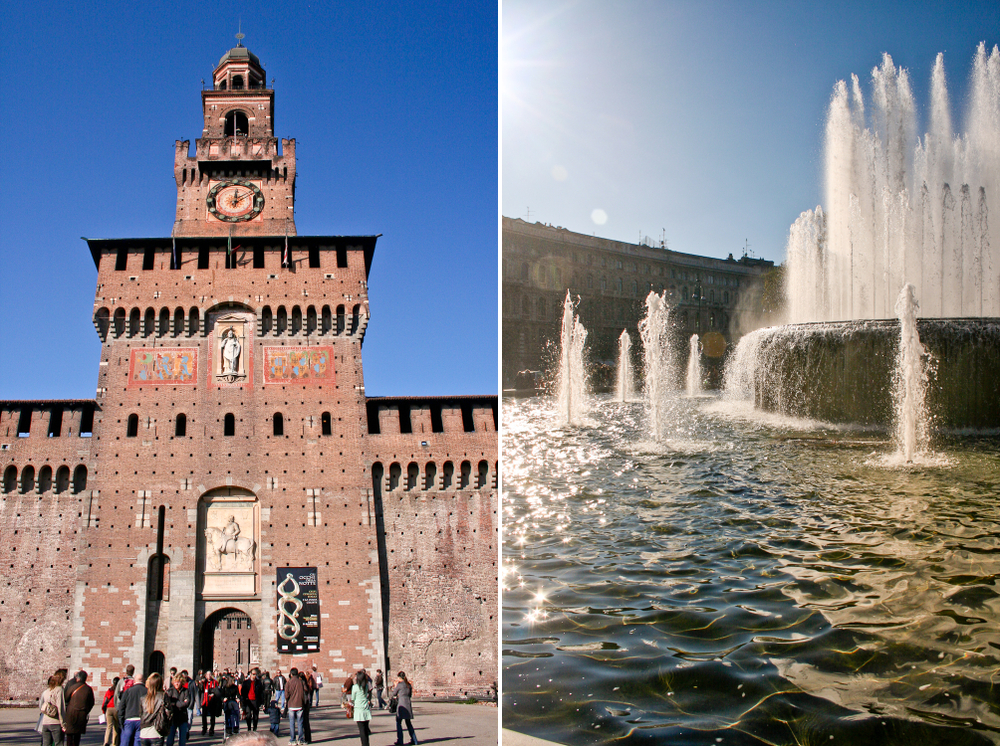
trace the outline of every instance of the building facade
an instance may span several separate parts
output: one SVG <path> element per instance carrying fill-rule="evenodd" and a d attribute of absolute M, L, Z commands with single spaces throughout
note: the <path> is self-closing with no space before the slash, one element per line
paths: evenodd
<path fill-rule="evenodd" d="M 358 668 L 412 671 L 421 692 L 441 696 L 488 693 L 497 681 L 497 397 L 491 396 L 369 398 L 365 393 L 361 352 L 370 313 L 366 288 L 377 236 L 298 236 L 294 225 L 295 141 L 273 137 L 273 95 L 257 57 L 240 45 L 222 57 L 203 96 L 204 130 L 194 146 L 179 140 L 175 150 L 176 216 L 171 237 L 87 240 L 98 273 L 93 320 L 102 345 L 94 401 L 0 401 L 0 557 L 6 578 L 0 592 L 0 700 L 32 698 L 55 667 L 85 668 L 102 688 L 130 662 L 142 670 L 312 666 L 336 682 Z"/>
<path fill-rule="evenodd" d="M 598 389 L 608 385 L 617 360 L 619 335 L 626 329 L 636 343 L 638 323 L 645 314 L 645 299 L 649 292 L 668 292 L 678 343 L 684 345 L 693 333 L 704 340 L 708 383 L 717 385 L 726 351 L 745 333 L 759 326 L 765 313 L 764 278 L 774 267 L 773 262 L 748 257 L 721 259 L 680 253 L 647 243 L 633 244 L 580 234 L 543 224 L 502 217 L 502 382 L 505 389 L 522 388 L 530 378 L 517 375 L 524 371 L 548 371 L 552 366 L 552 357 L 559 344 L 560 324 L 567 289 L 579 302 L 577 312 L 588 331 L 587 346 Z M 641 354 L 641 345 L 633 344 L 634 353 Z"/>

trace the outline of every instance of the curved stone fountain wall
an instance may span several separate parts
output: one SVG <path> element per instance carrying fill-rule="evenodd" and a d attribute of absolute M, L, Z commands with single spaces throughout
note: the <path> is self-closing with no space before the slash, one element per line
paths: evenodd
<path fill-rule="evenodd" d="M 838 423 L 889 426 L 894 418 L 891 393 L 896 352 L 899 344 L 899 322 L 895 320 L 795 324 L 758 330 L 745 337 L 727 367 L 726 390 L 730 397 L 753 399 L 756 407 L 768 411 Z M 920 339 L 932 357 L 932 374 L 927 396 L 933 428 L 1000 428 L 1000 318 L 973 318 L 969 319 L 920 319 L 917 323 Z"/>

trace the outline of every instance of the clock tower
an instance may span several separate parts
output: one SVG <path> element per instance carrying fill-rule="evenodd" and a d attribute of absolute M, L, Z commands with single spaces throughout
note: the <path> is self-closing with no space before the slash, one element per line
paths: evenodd
<path fill-rule="evenodd" d="M 202 90 L 204 123 L 202 137 L 196 141 L 194 154 L 190 154 L 190 141 L 176 141 L 174 172 L 178 192 L 176 215 L 172 236 L 177 237 L 201 236 L 296 235 L 294 219 L 295 167 L 295 139 L 282 139 L 280 145 L 274 134 L 274 91 L 267 87 L 266 74 L 257 57 L 240 43 L 222 57 L 213 73 L 211 90 Z"/>

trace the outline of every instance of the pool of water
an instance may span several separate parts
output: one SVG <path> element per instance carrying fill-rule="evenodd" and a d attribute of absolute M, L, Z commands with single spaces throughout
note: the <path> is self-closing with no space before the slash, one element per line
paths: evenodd
<path fill-rule="evenodd" d="M 939 458 L 919 468 L 892 467 L 886 434 L 764 416 L 714 398 L 679 398 L 672 403 L 672 430 L 662 444 L 647 438 L 643 404 L 598 399 L 583 426 L 557 426 L 550 397 L 503 401 L 503 491 L 502 646 L 504 727 L 569 744 L 626 743 L 697 744 L 1000 744 L 1000 438 L 983 436 L 945 437 L 934 443 Z"/>

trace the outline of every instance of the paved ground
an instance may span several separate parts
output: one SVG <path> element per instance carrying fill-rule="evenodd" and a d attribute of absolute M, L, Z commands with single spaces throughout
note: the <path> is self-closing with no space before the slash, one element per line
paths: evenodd
<path fill-rule="evenodd" d="M 453 746 L 496 746 L 498 742 L 498 711 L 497 707 L 414 700 L 413 724 L 420 744 L 449 744 Z M 322 744 L 360 742 L 357 727 L 353 721 L 345 718 L 343 711 L 338 707 L 322 706 L 311 711 L 310 719 L 314 744 Z M 30 746 L 40 744 L 42 738 L 34 731 L 38 711 L 34 708 L 2 708 L 0 712 L 0 746 Z M 373 712 L 371 746 L 389 746 L 395 742 L 395 718 L 386 711 Z M 81 742 L 82 746 L 98 746 L 103 743 L 105 727 L 97 724 L 98 706 L 91 712 L 91 723 Z M 188 743 L 197 746 L 222 745 L 221 727 L 217 726 L 215 739 L 200 736 L 200 720 L 196 717 L 196 728 L 192 729 Z M 279 742 L 283 746 L 288 743 L 288 721 L 282 720 Z M 266 731 L 266 724 L 263 720 L 258 729 Z M 404 743 L 410 742 L 404 727 Z"/>

